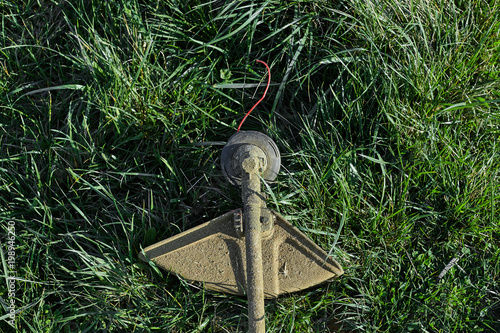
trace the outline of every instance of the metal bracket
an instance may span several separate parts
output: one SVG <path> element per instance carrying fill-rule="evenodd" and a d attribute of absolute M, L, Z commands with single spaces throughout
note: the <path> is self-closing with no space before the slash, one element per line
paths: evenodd
<path fill-rule="evenodd" d="M 241 209 L 237 209 L 233 211 L 233 223 L 236 233 L 238 236 L 240 238 L 244 236 L 243 219 L 242 215 L 242 211 Z"/>
<path fill-rule="evenodd" d="M 275 218 L 275 216 L 270 210 L 266 208 L 262 208 L 260 220 L 261 224 L 261 238 L 266 239 L 272 236 Z M 244 236 L 243 213 L 241 209 L 237 209 L 233 211 L 233 223 L 236 233 L 240 238 L 244 237 Z"/>

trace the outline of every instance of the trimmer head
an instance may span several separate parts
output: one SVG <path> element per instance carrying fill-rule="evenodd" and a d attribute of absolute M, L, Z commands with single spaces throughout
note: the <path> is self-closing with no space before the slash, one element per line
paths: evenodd
<path fill-rule="evenodd" d="M 222 151 L 221 156 L 221 164 L 222 170 L 227 180 L 234 185 L 241 185 L 241 172 L 240 165 L 242 161 L 243 152 L 250 146 L 259 148 L 262 152 L 265 159 L 265 163 L 264 168 L 261 173 L 264 180 L 270 182 L 276 178 L 280 169 L 281 161 L 280 153 L 274 141 L 263 133 L 255 131 L 239 131 L 232 136 L 227 142 Z"/>

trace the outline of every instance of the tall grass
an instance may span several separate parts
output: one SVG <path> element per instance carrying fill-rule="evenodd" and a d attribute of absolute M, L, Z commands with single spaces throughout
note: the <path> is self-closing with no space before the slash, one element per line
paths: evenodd
<path fill-rule="evenodd" d="M 244 128 L 262 131 L 273 137 L 281 149 L 283 166 L 269 203 L 341 262 L 347 274 L 321 287 L 266 302 L 267 324 L 269 332 L 402 331 L 443 332 L 495 332 L 500 330 L 500 171 L 500 62 L 500 7 L 498 1 L 223 1 L 27 1 L 0 1 L 2 19 L 0 40 L 0 216 L 3 236 L 7 236 L 8 221 L 16 222 L 16 328 L 22 332 L 164 331 L 171 332 L 234 332 L 247 330 L 245 298 L 212 293 L 137 259 L 140 249 L 240 206 L 239 191 L 226 183 L 219 167 L 222 144 L 233 134 L 245 111 L 260 97 L 265 69 L 254 61 L 261 58 L 270 65 L 273 79 L 267 98 L 245 123 Z M 1 305 L 7 311 L 8 287 L 6 278 L 0 287 Z M 3 315 L 2 331 L 14 330 Z M 2 237 L 2 251 L 6 251 L 6 237 Z"/>

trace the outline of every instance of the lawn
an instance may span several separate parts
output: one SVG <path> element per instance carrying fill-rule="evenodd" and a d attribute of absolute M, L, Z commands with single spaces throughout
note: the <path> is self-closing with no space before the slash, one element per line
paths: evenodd
<path fill-rule="evenodd" d="M 210 292 L 137 258 L 143 248 L 242 206 L 239 190 L 226 182 L 220 167 L 221 150 L 245 114 L 262 95 L 267 80 L 265 67 L 255 59 L 267 62 L 273 78 L 266 97 L 245 121 L 243 130 L 258 130 L 273 138 L 282 153 L 282 168 L 275 183 L 264 189 L 270 193 L 268 203 L 334 257 L 346 271 L 343 276 L 318 287 L 265 302 L 267 332 L 500 332 L 500 1 L 445 1 L 431 0 L 341 1 L 319 0 L 261 1 L 91 0 L 0 0 L 0 220 L 2 260 L 0 331 L 41 332 L 242 332 L 247 330 L 246 298 Z"/>

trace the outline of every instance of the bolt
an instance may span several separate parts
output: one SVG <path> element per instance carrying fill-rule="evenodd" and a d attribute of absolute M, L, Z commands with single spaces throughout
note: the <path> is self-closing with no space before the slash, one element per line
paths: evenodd
<path fill-rule="evenodd" d="M 258 162 L 254 157 L 250 156 L 250 157 L 244 159 L 241 165 L 243 170 L 248 173 L 253 173 L 257 170 L 258 166 Z"/>

